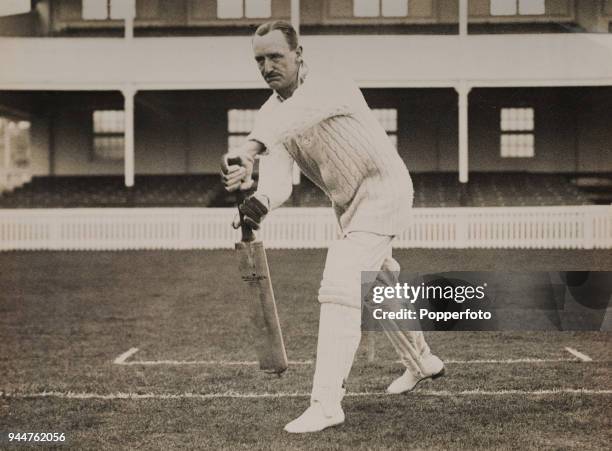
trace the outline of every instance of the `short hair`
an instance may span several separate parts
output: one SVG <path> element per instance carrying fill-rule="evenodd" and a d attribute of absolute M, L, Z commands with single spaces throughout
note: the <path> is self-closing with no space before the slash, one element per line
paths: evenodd
<path fill-rule="evenodd" d="M 298 46 L 298 36 L 296 31 L 294 27 L 288 22 L 280 20 L 272 21 L 264 23 L 257 28 L 254 34 L 259 36 L 263 36 L 273 31 L 278 30 L 282 32 L 288 45 L 290 50 L 295 50 Z"/>

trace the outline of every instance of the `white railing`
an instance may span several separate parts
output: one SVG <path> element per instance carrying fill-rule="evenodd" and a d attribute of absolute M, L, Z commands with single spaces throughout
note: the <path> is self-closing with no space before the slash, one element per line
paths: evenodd
<path fill-rule="evenodd" d="M 98 208 L 94 209 L 22 209 L 0 210 L 0 250 L 111 250 L 134 249 L 232 249 L 240 234 L 229 226 L 236 209 L 198 208 Z M 412 223 L 406 232 L 396 240 L 395 247 L 400 248 L 571 248 L 579 249 L 612 248 L 612 206 L 565 206 L 559 207 L 415 208 Z M 337 226 L 330 208 L 282 208 L 271 214 L 259 236 L 269 248 L 323 248 L 337 237 Z"/>
<path fill-rule="evenodd" d="M 9 170 L 0 169 L 0 193 L 7 191 L 11 191 L 21 186 L 30 181 L 32 177 L 29 169 L 17 169 L 13 168 Z"/>

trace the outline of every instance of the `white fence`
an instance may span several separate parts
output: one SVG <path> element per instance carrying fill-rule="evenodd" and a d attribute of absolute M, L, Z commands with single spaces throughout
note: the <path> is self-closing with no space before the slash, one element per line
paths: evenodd
<path fill-rule="evenodd" d="M 0 250 L 113 250 L 136 249 L 232 249 L 240 234 L 229 226 L 236 209 L 196 208 L 134 208 L 128 209 L 98 208 L 94 209 L 26 209 L 0 210 Z M 612 248 L 612 206 L 565 206 L 561 207 L 491 207 L 469 208 L 416 208 L 409 228 L 395 243 L 396 248 L 575 248 L 579 249 Z M 284 208 L 276 211 L 267 218 L 260 236 L 268 248 L 323 248 L 337 237 L 337 226 L 330 208 Z"/>

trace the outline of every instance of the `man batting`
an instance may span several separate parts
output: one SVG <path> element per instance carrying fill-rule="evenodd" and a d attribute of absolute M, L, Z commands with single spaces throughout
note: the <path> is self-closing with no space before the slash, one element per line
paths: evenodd
<path fill-rule="evenodd" d="M 348 376 L 361 338 L 361 271 L 380 271 L 379 283 L 394 284 L 400 266 L 391 256 L 393 239 L 407 227 L 413 200 L 413 186 L 405 165 L 365 101 L 358 87 L 350 80 L 310 70 L 303 61 L 303 53 L 293 26 L 280 20 L 262 24 L 256 31 L 252 41 L 254 56 L 262 76 L 274 92 L 260 109 L 251 133 L 243 144 L 224 155 L 222 163 L 223 182 L 228 191 L 247 189 L 255 157 L 261 156 L 257 191 L 239 206 L 245 222 L 257 229 L 267 213 L 287 200 L 292 191 L 292 166 L 295 161 L 302 172 L 324 191 L 331 200 L 341 231 L 341 238 L 333 243 L 328 251 L 319 293 L 320 316 L 316 363 L 310 406 L 302 415 L 284 427 L 290 433 L 316 432 L 345 421 L 341 401 L 345 393 L 344 383 Z M 405 373 L 389 386 L 388 392 L 401 393 L 413 389 L 419 381 L 444 374 L 443 362 L 431 353 L 421 333 L 384 329 L 406 367 Z"/>

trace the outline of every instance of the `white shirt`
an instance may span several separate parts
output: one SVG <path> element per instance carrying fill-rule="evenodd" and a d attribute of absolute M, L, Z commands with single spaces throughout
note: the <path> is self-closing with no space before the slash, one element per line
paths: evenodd
<path fill-rule="evenodd" d="M 292 185 L 292 167 L 294 160 L 305 175 L 323 190 L 331 200 L 343 233 L 365 231 L 388 235 L 397 235 L 406 228 L 413 198 L 412 182 L 406 167 L 381 126 L 369 108 L 359 89 L 353 81 L 336 75 L 321 76 L 320 72 L 310 71 L 289 99 L 284 100 L 275 93 L 264 104 L 257 115 L 254 128 L 248 139 L 259 141 L 267 148 L 267 155 L 261 158 L 258 192 L 269 197 L 272 209 L 278 207 L 290 196 Z"/>

